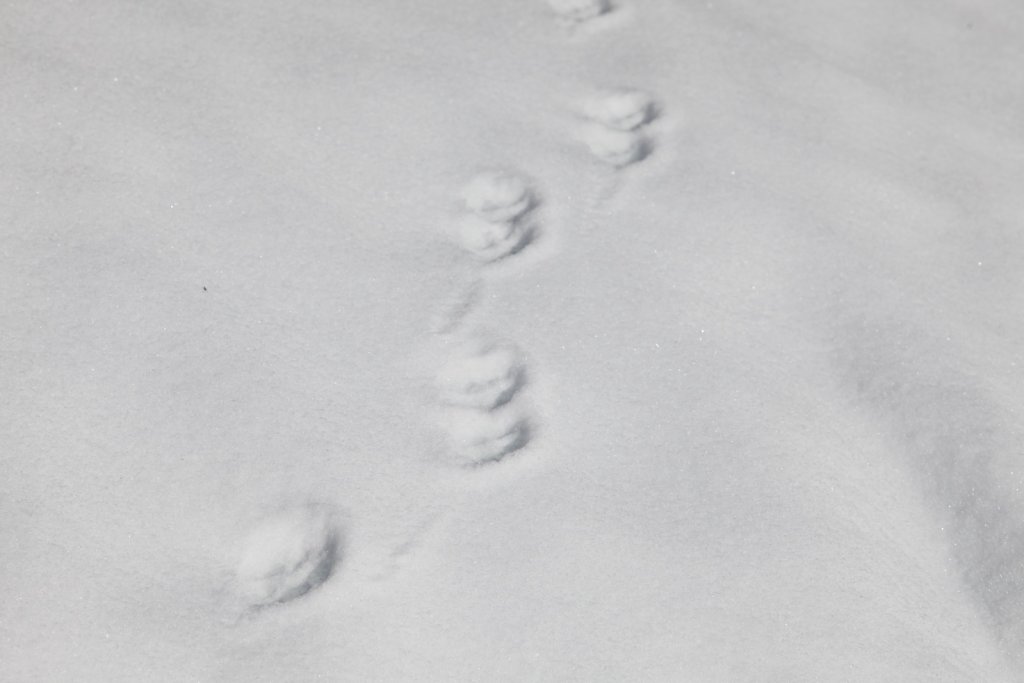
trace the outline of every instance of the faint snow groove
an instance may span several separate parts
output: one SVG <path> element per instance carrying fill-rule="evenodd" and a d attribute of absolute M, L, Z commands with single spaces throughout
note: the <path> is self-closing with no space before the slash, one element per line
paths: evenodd
<path fill-rule="evenodd" d="M 898 338 L 899 323 L 887 328 L 848 325 L 837 347 L 842 349 L 838 367 L 857 395 L 857 402 L 898 441 L 912 466 L 921 475 L 926 494 L 939 517 L 965 586 L 984 610 L 1002 651 L 1019 666 L 1024 663 L 1024 464 L 1021 435 L 1008 414 L 975 382 L 943 360 L 943 352 L 917 330 L 915 339 Z"/>

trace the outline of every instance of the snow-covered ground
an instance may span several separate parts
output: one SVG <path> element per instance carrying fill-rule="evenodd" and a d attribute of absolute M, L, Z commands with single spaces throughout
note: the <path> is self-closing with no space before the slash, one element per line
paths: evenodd
<path fill-rule="evenodd" d="M 0 581 L 0 679 L 5 681 L 728 680 L 1013 681 L 1024 673 L 1024 6 L 1014 0 L 717 0 L 620 0 L 598 17 L 574 0 L 553 3 L 583 20 L 559 18 L 544 0 L 345 1 L 13 0 L 0 7 Z M 523 216 L 488 215 L 476 241 L 466 242 L 463 187 L 493 170 L 514 174 L 534 193 Z M 515 355 L 453 362 L 476 337 L 510 343 Z M 518 252 L 490 262 L 472 250 L 529 227 Z M 642 117 L 606 94 L 617 87 L 652 98 Z"/>

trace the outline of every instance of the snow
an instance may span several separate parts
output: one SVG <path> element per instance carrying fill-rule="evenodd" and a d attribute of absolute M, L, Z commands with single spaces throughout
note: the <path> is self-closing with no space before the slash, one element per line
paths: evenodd
<path fill-rule="evenodd" d="M 506 171 L 490 171 L 478 175 L 464 188 L 463 193 L 467 209 L 477 214 L 482 218 L 491 222 L 513 221 L 523 215 L 533 204 L 533 193 L 526 180 L 514 173 Z"/>
<path fill-rule="evenodd" d="M 460 241 L 465 249 L 485 261 L 493 261 L 515 254 L 530 242 L 537 229 L 529 212 L 538 204 L 535 192 L 526 180 L 517 173 L 508 171 L 489 171 L 478 174 L 463 190 L 463 196 L 468 214 L 462 217 L 459 232 Z"/>
<path fill-rule="evenodd" d="M 546 2 L 155 2 L 15 0 L 0 11 L 5 153 L 0 160 L 0 554 L 0 678 L 13 681 L 565 680 L 1018 680 L 1024 668 L 1024 359 L 1024 232 L 1023 7 L 1009 0 L 861 2 L 623 0 L 567 31 Z M 513 169 L 531 192 L 533 236 L 521 251 L 482 261 L 450 238 L 467 212 L 460 192 L 481 169 Z M 520 349 L 529 380 L 501 409 L 464 408 L 447 423 L 435 383 L 451 339 L 505 339 Z M 614 86 L 656 98 L 658 116 L 638 129 L 652 153 L 620 170 L 595 161 L 577 137 L 589 97 Z M 331 510 L 343 543 L 328 580 L 300 596 L 256 590 L 260 609 L 237 615 L 239 587 L 278 568 L 304 590 L 330 543 L 327 522 L 270 523 L 280 539 L 245 545 L 274 511 Z"/>
<path fill-rule="evenodd" d="M 615 167 L 621 168 L 641 160 L 647 155 L 650 146 L 641 133 L 631 130 L 620 130 L 595 123 L 587 125 L 583 130 L 582 137 L 591 153 L 598 159 Z"/>
<path fill-rule="evenodd" d="M 521 218 L 507 221 L 487 221 L 472 214 L 463 217 L 459 227 L 459 237 L 463 248 L 485 262 L 498 260 L 517 253 L 527 245 L 536 231 L 536 227 L 530 220 Z"/>
<path fill-rule="evenodd" d="M 605 90 L 594 95 L 583 105 L 583 112 L 589 118 L 606 127 L 624 131 L 631 131 L 647 123 L 653 118 L 655 107 L 653 98 L 650 94 L 634 88 L 625 87 Z"/>
<path fill-rule="evenodd" d="M 567 22 L 584 22 L 599 16 L 609 11 L 611 7 L 609 0 L 548 0 L 548 4 L 561 20 Z"/>
<path fill-rule="evenodd" d="M 489 340 L 485 338 L 473 338 L 457 345 L 459 347 L 442 367 L 438 377 L 439 400 L 446 404 L 484 410 L 490 410 L 509 402 L 523 382 L 525 371 L 520 351 L 512 343 Z"/>
<path fill-rule="evenodd" d="M 281 511 L 260 523 L 248 536 L 235 574 L 241 596 L 250 606 L 260 607 L 295 599 L 314 589 L 328 579 L 339 556 L 339 544 L 338 533 L 326 511 L 311 506 Z"/>
<path fill-rule="evenodd" d="M 453 409 L 448 411 L 445 417 L 445 428 L 451 437 L 453 458 L 461 465 L 480 465 L 496 461 L 526 445 L 529 440 L 529 420 L 518 405 L 511 405 L 484 411 L 468 409 Z"/>

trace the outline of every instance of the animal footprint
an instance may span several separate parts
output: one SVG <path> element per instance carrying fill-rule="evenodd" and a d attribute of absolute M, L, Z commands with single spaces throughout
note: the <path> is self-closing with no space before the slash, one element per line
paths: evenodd
<path fill-rule="evenodd" d="M 547 0 L 549 6 L 557 16 L 560 22 L 570 25 L 580 24 L 600 16 L 608 12 L 612 9 L 610 0 Z"/>
<path fill-rule="evenodd" d="M 447 432 L 454 460 L 460 465 L 477 465 L 498 460 L 525 445 L 529 439 L 529 419 L 518 398 L 526 376 L 524 357 L 517 346 L 507 341 L 496 341 L 478 335 L 459 342 L 442 365 L 436 376 L 437 399 L 441 405 L 440 418 L 442 428 Z"/>
<path fill-rule="evenodd" d="M 438 374 L 437 381 L 440 401 L 445 405 L 482 410 L 492 410 L 510 401 L 523 382 L 524 367 L 521 355 L 517 347 L 510 343 L 474 340 L 465 344 L 442 368 Z"/>
<path fill-rule="evenodd" d="M 448 412 L 447 419 L 447 426 L 455 458 L 464 466 L 480 465 L 496 461 L 526 445 L 529 439 L 529 423 L 525 414 L 513 403 L 491 411 L 481 411 L 469 409 L 455 409 Z"/>
<path fill-rule="evenodd" d="M 584 103 L 582 112 L 587 121 L 581 132 L 581 139 L 594 157 L 616 168 L 623 168 L 646 158 L 652 151 L 654 145 L 643 129 L 655 117 L 655 104 L 652 96 L 644 91 L 632 88 L 616 88 L 599 92 Z"/>
<path fill-rule="evenodd" d="M 236 580 L 239 596 L 248 607 L 256 609 L 293 600 L 316 588 L 329 578 L 339 558 L 340 534 L 327 510 L 317 506 L 308 506 L 283 511 L 265 520 L 249 533 L 236 572 Z"/>
<path fill-rule="evenodd" d="M 456 279 L 454 291 L 445 298 L 431 319 L 431 328 L 434 333 L 439 334 L 449 333 L 460 325 L 470 314 L 481 295 L 481 283 L 478 274 L 474 272 L 471 276 L 466 276 Z"/>
<path fill-rule="evenodd" d="M 494 261 L 515 253 L 525 246 L 532 239 L 535 229 L 531 214 L 537 202 L 536 195 L 527 182 L 519 175 L 505 171 L 490 171 L 476 176 L 464 189 L 463 195 L 467 212 L 460 225 L 459 239 L 463 247 L 484 261 Z"/>
<path fill-rule="evenodd" d="M 591 123 L 582 130 L 582 139 L 593 156 L 603 162 L 615 168 L 624 168 L 643 159 L 650 153 L 650 143 L 643 134 L 635 130 L 619 130 L 595 123 Z"/>
<path fill-rule="evenodd" d="M 633 88 L 616 88 L 600 91 L 583 104 L 583 114 L 589 119 L 608 128 L 625 131 L 633 130 L 652 121 L 655 115 L 655 105 L 652 96 L 647 92 Z"/>

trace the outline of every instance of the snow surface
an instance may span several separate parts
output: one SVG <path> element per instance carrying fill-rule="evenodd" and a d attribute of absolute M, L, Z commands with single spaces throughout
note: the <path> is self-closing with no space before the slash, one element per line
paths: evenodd
<path fill-rule="evenodd" d="M 544 1 L 447 0 L 443 2 L 14 0 L 0 7 L 0 121 L 0 317 L 0 678 L 6 681 L 611 680 L 1019 680 L 1024 674 L 1024 277 L 1024 5 L 1012 0 L 779 0 L 618 0 L 609 12 L 568 27 Z M 530 442 L 497 462 L 470 470 L 452 466 L 433 386 L 445 336 L 480 331 L 516 342 L 529 369 Z M 342 511 L 345 547 L 326 582 L 301 597 L 239 618 L 231 605 L 240 544 L 269 512 L 317 504 Z M 518 169 L 537 184 L 539 233 L 518 255 L 481 265 L 449 238 L 466 178 L 494 167 Z M 595 90 L 636 87 L 657 100 L 649 157 L 620 171 L 605 166 L 578 144 L 579 111 Z"/>
<path fill-rule="evenodd" d="M 510 401 L 523 383 L 525 372 L 520 352 L 513 343 L 496 341 L 483 338 L 472 338 L 458 345 L 457 349 L 442 366 L 437 378 L 439 400 L 444 404 L 487 410 L 491 410 Z"/>
<path fill-rule="evenodd" d="M 339 557 L 340 535 L 328 511 L 311 505 L 278 511 L 256 526 L 246 538 L 236 571 L 235 579 L 242 609 L 263 607 L 296 599 L 317 588 L 329 577 Z"/>
<path fill-rule="evenodd" d="M 653 118 L 655 106 L 652 98 L 648 93 L 632 88 L 614 88 L 601 91 L 584 104 L 583 113 L 592 120 L 605 126 L 626 131 L 632 130 L 647 123 Z"/>

